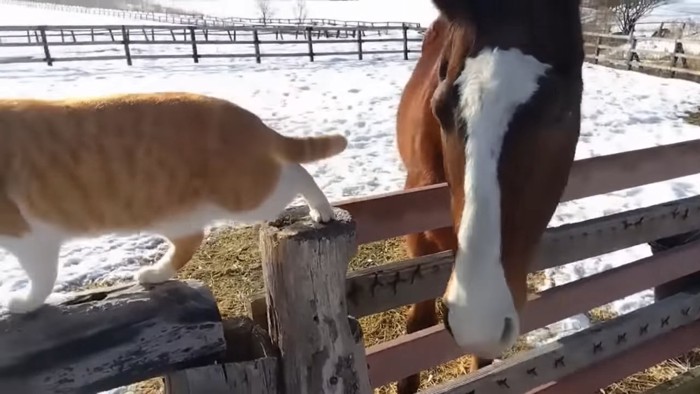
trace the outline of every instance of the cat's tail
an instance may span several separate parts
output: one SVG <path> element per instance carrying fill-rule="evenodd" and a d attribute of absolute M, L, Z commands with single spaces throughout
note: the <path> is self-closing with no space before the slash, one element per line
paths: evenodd
<path fill-rule="evenodd" d="M 347 141 L 345 137 L 341 135 L 330 135 L 307 137 L 293 137 L 283 136 L 278 134 L 276 149 L 276 153 L 280 159 L 287 162 L 300 163 L 308 163 L 331 157 L 344 151 L 347 146 Z"/>

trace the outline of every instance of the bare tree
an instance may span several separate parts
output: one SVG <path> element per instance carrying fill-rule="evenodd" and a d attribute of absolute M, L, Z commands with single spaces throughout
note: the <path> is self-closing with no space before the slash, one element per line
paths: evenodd
<path fill-rule="evenodd" d="M 298 20 L 301 25 L 304 22 L 308 15 L 307 6 L 306 0 L 295 0 L 294 10 L 294 14 L 295 16 Z"/>
<path fill-rule="evenodd" d="M 614 14 L 618 26 L 623 34 L 630 34 L 633 30 L 637 22 L 643 17 L 659 6 L 665 3 L 665 0 L 616 0 L 611 2 L 611 8 Z"/>
<path fill-rule="evenodd" d="M 273 17 L 274 11 L 271 0 L 256 0 L 256 4 L 258 9 L 259 14 L 263 24 L 268 24 L 269 19 Z"/>

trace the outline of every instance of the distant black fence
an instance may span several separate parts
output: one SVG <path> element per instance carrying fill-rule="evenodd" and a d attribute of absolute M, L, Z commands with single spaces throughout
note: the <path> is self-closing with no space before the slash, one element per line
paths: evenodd
<path fill-rule="evenodd" d="M 195 63 L 208 58 L 254 58 L 258 64 L 266 57 L 307 57 L 311 61 L 324 56 L 355 56 L 361 60 L 370 55 L 402 54 L 404 60 L 408 60 L 411 53 L 419 53 L 424 28 L 413 28 L 408 25 L 375 27 L 342 27 L 285 25 L 258 27 L 238 26 L 123 25 L 79 25 L 73 26 L 0 26 L 0 64 L 43 62 L 50 66 L 56 62 L 125 60 L 128 65 L 139 59 L 166 59 L 191 58 Z M 378 38 L 366 38 L 368 32 L 379 30 L 388 31 L 385 36 Z M 161 51 L 165 47 L 173 48 L 177 51 Z"/>

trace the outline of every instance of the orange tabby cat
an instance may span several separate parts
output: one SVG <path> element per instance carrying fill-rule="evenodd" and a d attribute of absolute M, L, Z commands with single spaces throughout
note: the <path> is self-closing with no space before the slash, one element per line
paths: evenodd
<path fill-rule="evenodd" d="M 204 239 L 204 226 L 217 219 L 251 222 L 275 219 L 297 194 L 302 194 L 309 206 L 312 219 L 320 223 L 333 219 L 332 207 L 309 173 L 300 164 L 327 158 L 342 152 L 347 146 L 346 138 L 338 135 L 303 138 L 284 137 L 268 127 L 254 114 L 225 100 L 189 93 L 157 93 L 153 94 L 126 94 L 85 99 L 55 100 L 0 100 L 0 246 L 15 255 L 30 279 L 29 291 L 10 299 L 7 305 L 12 313 L 25 313 L 39 308 L 51 293 L 57 276 L 59 247 L 71 238 L 113 233 L 122 234 L 146 231 L 162 235 L 171 242 L 170 249 L 158 262 L 137 272 L 136 279 L 143 284 L 167 281 L 188 261 Z"/>

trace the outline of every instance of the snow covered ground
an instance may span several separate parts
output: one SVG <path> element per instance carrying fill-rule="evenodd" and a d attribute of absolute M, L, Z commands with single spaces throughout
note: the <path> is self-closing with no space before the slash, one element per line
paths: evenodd
<path fill-rule="evenodd" d="M 395 113 L 401 91 L 414 65 L 414 60 L 348 60 L 308 62 L 305 58 L 265 59 L 260 66 L 251 61 L 207 60 L 197 65 L 184 60 L 138 61 L 130 68 L 123 61 L 103 62 L 56 63 L 52 68 L 42 64 L 0 64 L 0 96 L 5 97 L 60 97 L 134 91 L 192 91 L 229 99 L 254 111 L 280 132 L 291 135 L 304 135 L 341 132 L 350 140 L 349 149 L 333 159 L 306 166 L 331 200 L 369 195 L 402 189 L 404 172 L 396 152 L 394 136 Z M 586 64 L 584 68 L 584 90 L 582 134 L 576 155 L 578 159 L 700 138 L 700 128 L 686 124 L 679 116 L 700 106 L 700 84 L 662 78 Z M 143 234 L 129 237 L 104 236 L 96 239 L 77 240 L 64 246 L 60 257 L 62 264 L 55 292 L 66 292 L 97 281 L 127 280 L 138 267 L 151 261 L 163 252 L 159 238 Z M 700 194 L 700 179 L 698 175 L 559 204 L 550 226 L 560 225 Z M 548 270 L 549 286 L 560 285 L 649 255 L 648 246 L 638 246 Z M 39 23 L 49 17 L 52 24 L 74 24 L 105 23 L 104 17 L 57 12 L 48 17 L 40 10 L 0 5 L 0 24 Z M 13 256 L 0 251 L 0 310 L 9 294 L 23 290 L 27 283 L 23 272 Z M 537 339 L 550 339 L 587 327 L 589 323 L 584 316 L 574 316 L 538 332 Z M 645 291 L 610 304 L 615 312 L 625 313 L 651 302 L 651 291 Z M 372 14 L 345 14 L 345 19 L 412 20 L 375 7 Z M 309 16 L 329 17 L 312 8 Z M 127 21 L 110 20 L 106 23 L 122 23 Z M 403 12 L 410 13 L 404 1 Z M 332 2 L 339 6 L 347 2 Z"/>
<path fill-rule="evenodd" d="M 641 19 L 644 21 L 655 21 L 659 20 L 666 21 L 670 20 L 693 21 L 700 21 L 700 0 L 671 0 L 660 6 L 654 10 L 648 15 Z"/>
<path fill-rule="evenodd" d="M 156 22 L 147 22 L 142 20 L 124 19 L 105 15 L 74 13 L 69 13 L 56 10 L 41 8 L 28 7 L 12 4 L 0 4 L 0 26 L 33 25 L 42 25 L 69 24 L 73 25 L 98 24 L 125 24 L 129 25 L 160 24 Z"/>

